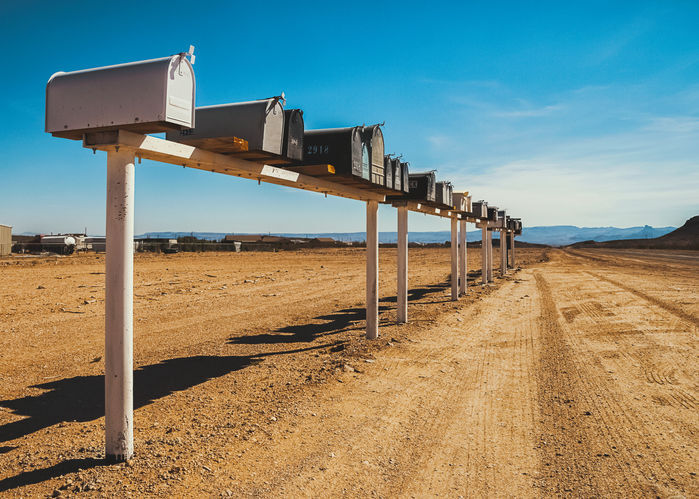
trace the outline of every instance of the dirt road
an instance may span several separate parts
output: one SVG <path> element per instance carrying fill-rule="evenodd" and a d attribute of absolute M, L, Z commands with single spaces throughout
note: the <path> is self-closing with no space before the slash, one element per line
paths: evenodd
<path fill-rule="evenodd" d="M 14 310 L 3 311 L 0 404 L 0 491 L 10 494 L 74 494 L 79 491 L 100 495 L 325 496 L 346 495 L 480 497 L 569 495 L 574 496 L 697 496 L 697 375 L 696 340 L 699 324 L 699 262 L 691 258 L 595 251 L 549 251 L 543 262 L 541 250 L 518 251 L 525 268 L 491 287 L 471 286 L 470 295 L 455 304 L 448 300 L 446 251 L 411 251 L 411 325 L 392 326 L 395 302 L 390 251 L 382 251 L 382 339 L 371 343 L 361 338 L 361 259 L 357 253 L 243 257 L 246 271 L 230 270 L 216 257 L 182 258 L 173 277 L 167 262 L 157 258 L 137 262 L 137 327 L 136 460 L 126 465 L 101 465 L 102 440 L 99 311 L 80 303 L 55 304 L 55 293 L 33 311 L 16 298 L 46 291 L 69 296 L 65 280 L 47 281 L 52 276 L 72 276 L 71 291 L 95 285 L 95 264 L 36 266 L 22 274 L 58 285 L 58 290 L 36 290 L 37 281 L 2 289 L 4 304 L 10 296 Z M 275 281 L 255 276 L 275 265 L 290 272 L 268 273 Z M 1 269 L 2 287 L 22 271 Z M 279 300 L 264 305 L 263 295 L 277 293 Z M 87 324 L 95 330 L 75 331 L 75 324 Z M 469 264 L 478 269 L 478 254 L 473 252 Z"/>

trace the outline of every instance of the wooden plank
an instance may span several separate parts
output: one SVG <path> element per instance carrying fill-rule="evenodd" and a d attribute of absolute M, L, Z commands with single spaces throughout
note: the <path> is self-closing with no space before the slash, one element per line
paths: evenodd
<path fill-rule="evenodd" d="M 335 174 L 335 168 L 331 165 L 307 165 L 297 166 L 291 165 L 285 166 L 282 168 L 315 177 L 330 177 L 332 178 Z"/>
<path fill-rule="evenodd" d="M 183 144 L 155 137 L 120 130 L 116 132 L 108 132 L 85 135 L 83 142 L 84 147 L 108 151 L 114 151 L 124 147 L 133 150 L 135 155 L 142 158 L 234 176 L 306 190 L 347 198 L 368 201 L 385 202 L 385 195 L 348 186 L 270 165 L 262 165 L 227 155 L 220 154 Z"/>
<path fill-rule="evenodd" d="M 222 154 L 230 154 L 243 152 L 247 152 L 249 147 L 248 142 L 244 139 L 232 136 L 228 137 L 202 138 L 183 139 L 186 144 L 202 149 Z"/>

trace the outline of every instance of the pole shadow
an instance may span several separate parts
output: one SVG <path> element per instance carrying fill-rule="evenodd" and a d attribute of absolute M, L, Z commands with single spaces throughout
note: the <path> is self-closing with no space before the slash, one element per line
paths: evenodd
<path fill-rule="evenodd" d="M 72 459 L 64 461 L 50 467 L 23 472 L 17 475 L 0 480 L 0 493 L 22 486 L 31 485 L 62 476 L 71 473 L 90 468 L 106 465 L 105 460 L 94 458 L 85 458 L 81 459 Z"/>
<path fill-rule="evenodd" d="M 366 309 L 357 307 L 340 310 L 334 313 L 315 317 L 310 323 L 286 326 L 277 329 L 270 333 L 263 333 L 229 338 L 228 344 L 260 344 L 283 343 L 294 343 L 313 342 L 316 338 L 362 329 L 354 324 L 366 319 Z M 420 288 L 410 289 L 408 295 L 409 301 L 418 301 L 431 294 L 443 291 L 449 287 L 445 282 Z M 395 303 L 397 300 L 396 296 L 380 298 L 379 303 Z M 379 313 L 392 309 L 390 305 L 379 305 Z"/>
<path fill-rule="evenodd" d="M 0 426 L 0 442 L 10 441 L 62 422 L 85 422 L 94 420 L 104 416 L 104 375 L 93 375 L 68 378 L 32 386 L 47 391 L 38 395 L 0 401 L 0 406 L 11 410 L 16 415 L 27 416 L 23 419 Z M 197 356 L 168 359 L 158 363 L 141 367 L 134 371 L 134 409 L 138 409 L 175 392 L 182 391 L 210 380 L 261 362 L 267 356 L 287 354 L 333 346 L 335 343 L 305 348 L 276 352 L 261 353 L 249 356 Z M 2 449 L 12 450 L 12 448 L 0 447 Z"/>

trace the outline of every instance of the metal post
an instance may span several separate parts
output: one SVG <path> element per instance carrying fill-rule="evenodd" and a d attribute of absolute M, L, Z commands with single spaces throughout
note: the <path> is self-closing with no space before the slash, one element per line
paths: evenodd
<path fill-rule="evenodd" d="M 511 241 L 510 239 L 511 249 L 511 263 L 513 270 L 515 267 L 515 236 L 514 231 L 511 235 Z"/>
<path fill-rule="evenodd" d="M 459 241 L 459 247 L 460 251 L 459 260 L 459 272 L 460 276 L 459 285 L 459 291 L 462 296 L 467 293 L 467 251 L 466 228 L 466 220 L 460 220 Z"/>
<path fill-rule="evenodd" d="M 501 266 L 500 264 L 501 270 L 501 275 L 504 277 L 507 273 L 507 249 L 506 232 L 501 230 L 500 232 L 500 240 Z"/>
<path fill-rule="evenodd" d="M 407 206 L 401 206 L 397 208 L 398 218 L 397 267 L 398 272 L 397 277 L 397 322 L 400 324 L 407 323 L 408 319 L 408 222 L 408 211 Z"/>
<path fill-rule="evenodd" d="M 488 282 L 494 282 L 493 273 L 493 255 L 494 251 L 493 249 L 492 230 L 488 230 L 488 267 L 487 271 L 488 275 Z"/>
<path fill-rule="evenodd" d="M 131 458 L 134 452 L 133 433 L 133 251 L 134 219 L 134 155 L 132 151 L 108 152 L 107 167 L 106 247 L 105 306 L 105 431 L 106 459 L 112 461 L 125 461 Z"/>
<path fill-rule="evenodd" d="M 487 272 L 488 264 L 488 237 L 487 224 L 483 223 L 482 228 L 482 282 L 484 285 L 488 283 L 488 270 Z"/>
<path fill-rule="evenodd" d="M 452 301 L 457 301 L 459 296 L 458 287 L 459 252 L 458 251 L 458 221 L 456 217 L 451 217 L 451 243 L 450 247 L 451 259 L 451 297 Z"/>
<path fill-rule="evenodd" d="M 367 246 L 366 259 L 366 339 L 376 339 L 378 336 L 378 232 L 377 221 L 378 205 L 377 201 L 367 201 L 366 242 Z"/>

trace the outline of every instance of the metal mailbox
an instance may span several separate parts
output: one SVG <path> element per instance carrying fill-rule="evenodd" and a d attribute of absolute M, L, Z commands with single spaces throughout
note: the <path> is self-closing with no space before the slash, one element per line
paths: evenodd
<path fill-rule="evenodd" d="M 433 202 L 436 200 L 436 186 L 435 171 L 419 173 L 409 173 L 409 192 L 412 198 Z"/>
<path fill-rule="evenodd" d="M 499 228 L 506 229 L 507 227 L 506 223 L 507 219 L 506 211 L 504 210 L 499 210 L 498 213 L 498 223 L 497 225 Z"/>
<path fill-rule="evenodd" d="M 409 170 L 409 162 L 400 162 L 401 178 L 401 188 L 402 192 L 406 193 L 410 193 Z"/>
<path fill-rule="evenodd" d="M 403 181 L 403 176 L 402 171 L 401 162 L 399 158 L 393 158 L 391 164 L 393 179 L 393 189 L 397 191 L 402 191 Z"/>
<path fill-rule="evenodd" d="M 455 209 L 459 211 L 466 212 L 471 212 L 471 197 L 467 192 L 461 193 L 452 193 L 452 201 Z"/>
<path fill-rule="evenodd" d="M 241 152 L 235 139 L 243 139 L 248 142 L 248 151 L 257 151 L 281 155 L 284 130 L 284 113 L 281 96 L 271 98 L 245 102 L 200 107 L 196 108 L 196 127 L 176 132 L 167 132 L 167 139 L 222 153 L 233 152 Z"/>
<path fill-rule="evenodd" d="M 313 130 L 307 130 L 304 134 L 304 154 L 303 161 L 308 164 L 332 164 L 335 168 L 335 175 L 355 177 L 361 179 L 370 180 L 369 158 L 368 151 L 362 139 L 362 126 L 355 127 Z"/>
<path fill-rule="evenodd" d="M 384 155 L 384 186 L 389 189 L 394 189 L 393 165 L 394 159 L 389 156 L 391 155 Z"/>
<path fill-rule="evenodd" d="M 499 212 L 497 207 L 492 207 L 488 206 L 487 211 L 487 218 L 489 222 L 497 222 L 499 219 L 498 214 Z"/>
<path fill-rule="evenodd" d="M 449 182 L 436 182 L 436 195 L 435 202 L 451 207 L 453 207 L 453 202 L 452 198 L 453 188 L 452 184 Z"/>
<path fill-rule="evenodd" d="M 45 131 L 59 137 L 82 140 L 84 133 L 122 129 L 145 134 L 193 127 L 195 122 L 195 78 L 192 64 L 187 58 L 187 52 L 168 57 L 72 72 L 58 72 L 51 76 L 46 86 Z"/>
<path fill-rule="evenodd" d="M 288 109 L 284 111 L 284 132 L 282 150 L 282 155 L 288 158 L 301 161 L 303 158 L 303 150 L 304 126 L 303 111 L 299 109 Z"/>
<path fill-rule="evenodd" d="M 480 219 L 484 219 L 488 217 L 488 206 L 486 201 L 480 200 L 481 201 L 472 202 L 472 207 L 471 211 L 474 217 Z"/>
<path fill-rule="evenodd" d="M 380 124 L 368 126 L 363 128 L 363 137 L 368 151 L 370 166 L 370 181 L 375 184 L 384 185 L 384 140 Z"/>

